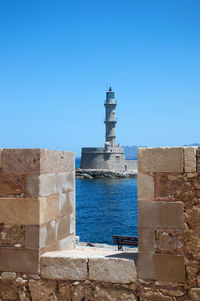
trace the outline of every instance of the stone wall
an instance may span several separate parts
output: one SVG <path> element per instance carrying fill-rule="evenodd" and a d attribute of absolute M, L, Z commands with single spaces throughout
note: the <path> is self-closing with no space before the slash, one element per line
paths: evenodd
<path fill-rule="evenodd" d="M 30 161 L 23 152 L 18 150 L 14 156 L 7 154 L 7 150 L 3 151 L 3 166 L 1 158 L 1 178 L 0 185 L 1 196 L 0 203 L 1 231 L 0 300 L 27 301 L 50 301 L 73 300 L 90 301 L 94 300 L 153 301 L 200 301 L 200 148 L 188 147 L 186 148 L 145 148 L 139 149 L 138 158 L 138 197 L 139 219 L 138 223 L 139 243 L 139 259 L 127 262 L 126 253 L 119 253 L 117 262 L 113 256 L 91 258 L 86 256 L 75 256 L 76 249 L 71 251 L 71 256 L 64 254 L 67 252 L 43 253 L 40 262 L 41 271 L 38 275 L 39 269 L 27 269 L 27 262 L 31 262 L 26 252 L 28 248 L 25 240 L 34 233 L 32 228 L 31 233 L 27 232 L 27 228 L 32 222 L 33 217 L 29 215 L 28 222 L 24 222 L 24 214 L 19 215 L 24 210 L 17 210 L 18 204 L 24 201 L 29 209 L 29 194 L 38 191 L 33 203 L 49 194 L 54 195 L 52 188 L 57 182 L 56 177 L 49 181 L 46 187 L 42 180 L 44 174 L 48 179 L 53 167 L 55 174 L 72 173 L 63 169 L 65 164 L 56 164 L 49 169 L 47 162 L 54 164 L 52 160 L 43 160 L 43 151 L 39 150 L 39 159 L 34 155 Z M 68 193 L 71 181 L 64 187 L 57 193 Z M 20 269 L 12 268 L 9 262 L 14 263 L 17 259 L 20 263 Z M 39 213 L 40 217 L 44 215 L 47 209 Z M 35 165 L 38 161 L 41 162 L 35 171 Z M 29 183 L 38 189 L 30 189 Z M 40 185 L 34 184 L 39 177 Z M 17 161 L 21 169 L 15 167 Z M 46 227 L 46 233 L 50 233 L 50 229 Z M 37 254 L 41 255 L 37 246 Z M 31 183 L 27 177 L 32 177 Z M 11 214 L 13 209 L 16 214 Z M 72 237 L 69 232 L 67 237 Z M 46 195 L 40 195 L 42 191 Z M 67 156 L 64 161 L 68 161 Z M 41 224 L 37 225 L 41 229 Z"/>
<path fill-rule="evenodd" d="M 0 151 L 0 271 L 39 273 L 39 259 L 42 254 L 48 251 L 60 250 L 74 247 L 75 235 L 75 224 L 74 173 L 75 169 L 74 162 L 74 153 L 66 152 L 59 152 L 42 149 L 4 149 Z"/>
<path fill-rule="evenodd" d="M 152 282 L 148 289 L 149 294 L 155 292 L 174 297 L 169 299 L 163 297 L 158 300 L 200 300 L 200 261 L 200 210 L 199 206 L 200 202 L 200 149 L 195 147 L 189 147 L 185 148 L 147 148 L 139 149 L 138 156 L 138 201 L 139 219 L 138 223 L 139 241 L 139 250 L 138 277 Z M 158 282 L 162 284 L 160 289 L 155 286 Z"/>

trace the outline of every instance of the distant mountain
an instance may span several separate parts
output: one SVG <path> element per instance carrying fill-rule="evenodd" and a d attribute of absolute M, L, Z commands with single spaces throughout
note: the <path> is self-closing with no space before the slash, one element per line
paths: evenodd
<path fill-rule="evenodd" d="M 144 146 L 122 146 L 122 147 L 124 150 L 125 158 L 128 159 L 137 160 L 137 149 L 140 147 L 146 147 Z M 183 145 L 184 147 L 193 146 L 200 146 L 200 143 L 193 143 L 189 145 Z"/>
<path fill-rule="evenodd" d="M 125 157 L 126 159 L 130 159 L 137 160 L 137 149 L 140 147 L 145 147 L 143 146 L 122 146 L 123 150 L 124 148 Z"/>
<path fill-rule="evenodd" d="M 200 143 L 192 143 L 194 144 L 187 145 L 183 145 L 184 147 L 189 146 L 200 146 Z"/>

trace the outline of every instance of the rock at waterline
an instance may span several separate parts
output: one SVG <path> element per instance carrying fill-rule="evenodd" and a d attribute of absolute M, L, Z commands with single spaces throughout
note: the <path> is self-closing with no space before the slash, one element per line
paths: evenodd
<path fill-rule="evenodd" d="M 122 172 L 123 173 L 112 171 L 100 169 L 83 169 L 77 168 L 76 171 L 76 178 L 87 179 L 104 179 L 121 178 L 136 177 L 137 175 L 137 170 Z"/>

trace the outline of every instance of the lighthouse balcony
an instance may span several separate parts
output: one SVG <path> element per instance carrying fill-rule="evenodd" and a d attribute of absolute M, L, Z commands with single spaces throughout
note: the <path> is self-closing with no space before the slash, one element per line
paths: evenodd
<path fill-rule="evenodd" d="M 117 123 L 118 120 L 116 119 L 110 119 L 108 120 L 104 119 L 104 123 Z"/>
<path fill-rule="evenodd" d="M 107 105 L 115 105 L 116 106 L 117 105 L 117 101 L 114 99 L 108 99 L 110 100 L 105 100 L 104 103 L 105 107 Z"/>

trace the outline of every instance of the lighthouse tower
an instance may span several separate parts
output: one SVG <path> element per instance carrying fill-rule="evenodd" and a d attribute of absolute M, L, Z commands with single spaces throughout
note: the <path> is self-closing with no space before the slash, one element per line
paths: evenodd
<path fill-rule="evenodd" d="M 123 148 L 120 148 L 120 144 L 116 144 L 116 138 L 115 129 L 117 121 L 115 115 L 116 105 L 115 96 L 115 92 L 113 92 L 111 86 L 106 93 L 105 110 L 105 143 L 104 147 L 92 147 L 82 148 L 81 163 L 81 169 L 98 169 L 109 170 L 119 172 L 124 172 L 127 168 L 128 163 L 126 162 Z"/>
<path fill-rule="evenodd" d="M 111 87 L 110 87 L 108 92 L 106 92 L 106 100 L 104 104 L 105 106 L 105 111 L 106 115 L 105 120 L 105 126 L 106 130 L 105 139 L 105 149 L 108 145 L 112 148 L 116 146 L 115 138 L 116 140 L 115 131 L 116 123 L 117 123 L 115 115 L 116 104 L 115 97 L 115 92 L 113 92 Z"/>

